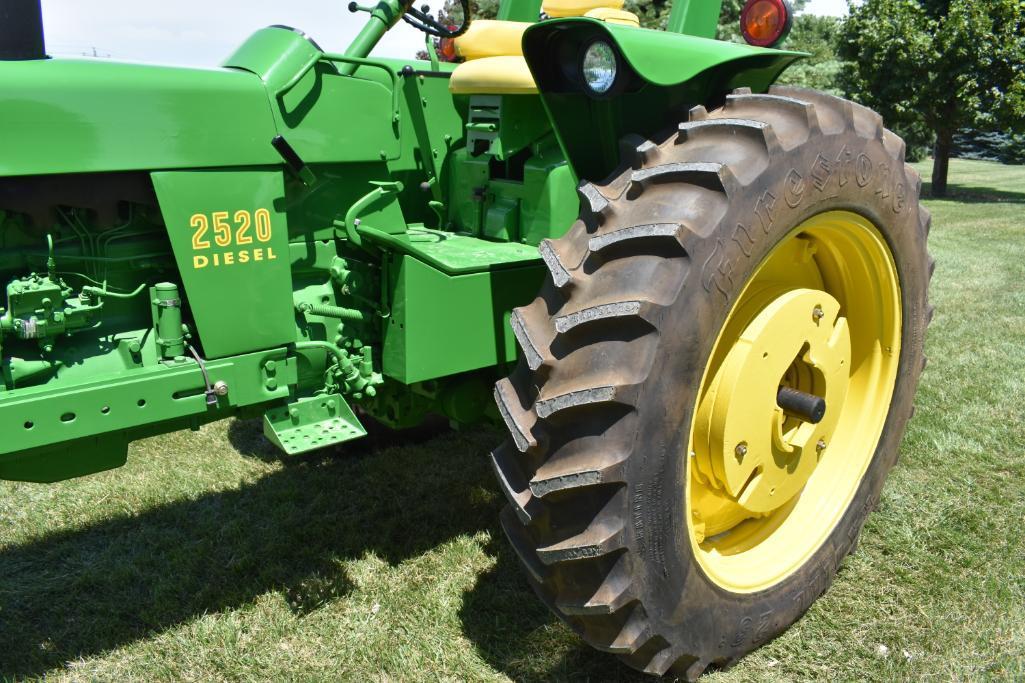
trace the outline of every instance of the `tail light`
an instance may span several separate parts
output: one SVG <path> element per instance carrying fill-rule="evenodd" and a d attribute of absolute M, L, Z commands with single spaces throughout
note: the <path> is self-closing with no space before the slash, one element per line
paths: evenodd
<path fill-rule="evenodd" d="M 742 35 L 747 43 L 761 47 L 772 47 L 782 42 L 790 31 L 793 13 L 789 0 L 747 0 L 741 12 L 740 21 Z"/>

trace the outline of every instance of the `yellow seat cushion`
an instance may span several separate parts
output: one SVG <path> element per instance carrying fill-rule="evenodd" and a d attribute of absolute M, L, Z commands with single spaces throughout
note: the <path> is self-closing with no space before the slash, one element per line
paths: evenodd
<path fill-rule="evenodd" d="M 593 10 L 604 8 L 618 10 L 622 8 L 625 0 L 544 0 L 542 4 L 542 11 L 550 17 L 555 18 L 584 16 Z"/>
<path fill-rule="evenodd" d="M 493 20 L 474 20 L 466 32 L 454 40 L 457 55 L 467 60 L 472 60 L 500 56 L 513 56 L 522 55 L 521 43 L 524 30 L 532 24 L 528 22 L 520 22 Z"/>
<path fill-rule="evenodd" d="M 623 10 L 606 7 L 600 7 L 587 12 L 584 16 L 596 19 L 609 23 L 626 25 L 636 27 L 640 26 L 639 19 L 636 14 Z"/>
<path fill-rule="evenodd" d="M 449 83 L 449 91 L 456 94 L 537 94 L 537 88 L 526 62 L 522 56 L 496 56 L 477 59 L 460 64 L 452 73 Z"/>

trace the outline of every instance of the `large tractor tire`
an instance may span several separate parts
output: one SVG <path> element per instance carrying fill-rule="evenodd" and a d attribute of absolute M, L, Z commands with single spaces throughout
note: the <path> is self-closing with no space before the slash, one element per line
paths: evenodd
<path fill-rule="evenodd" d="M 920 177 L 904 163 L 904 144 L 867 108 L 817 92 L 777 86 L 766 95 L 737 90 L 714 112 L 697 106 L 684 124 L 656 141 L 627 138 L 620 167 L 606 183 L 581 185 L 582 214 L 564 237 L 540 245 L 551 274 L 534 303 L 514 311 L 511 322 L 523 356 L 512 376 L 496 384 L 495 396 L 512 438 L 492 454 L 498 480 L 509 500 L 501 522 L 537 593 L 581 638 L 642 671 L 696 678 L 710 665 L 727 666 L 788 628 L 826 590 L 877 501 L 913 409 L 912 400 L 924 363 L 923 338 L 931 313 L 926 292 L 934 264 L 925 249 L 930 215 L 919 204 Z"/>

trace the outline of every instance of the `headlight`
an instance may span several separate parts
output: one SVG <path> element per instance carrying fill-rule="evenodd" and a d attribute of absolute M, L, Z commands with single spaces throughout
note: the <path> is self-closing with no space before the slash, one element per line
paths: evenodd
<path fill-rule="evenodd" d="M 599 40 L 592 43 L 585 51 L 582 62 L 582 72 L 585 83 L 594 93 L 599 95 L 607 93 L 615 82 L 617 74 L 617 60 L 613 48 L 606 42 Z"/>

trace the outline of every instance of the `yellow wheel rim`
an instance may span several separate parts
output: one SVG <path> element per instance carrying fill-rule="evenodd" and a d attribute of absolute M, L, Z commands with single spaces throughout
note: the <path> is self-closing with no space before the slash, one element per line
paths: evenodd
<path fill-rule="evenodd" d="M 835 211 L 817 215 L 798 226 L 771 251 L 745 286 L 719 334 L 704 373 L 690 430 L 686 491 L 687 527 L 692 549 L 707 576 L 724 589 L 736 592 L 756 592 L 778 583 L 802 566 L 821 546 L 849 506 L 875 452 L 889 410 L 898 365 L 901 325 L 900 289 L 894 259 L 883 237 L 871 222 L 854 213 Z M 826 409 L 820 420 L 780 408 L 776 393 L 782 386 L 825 401 Z"/>

